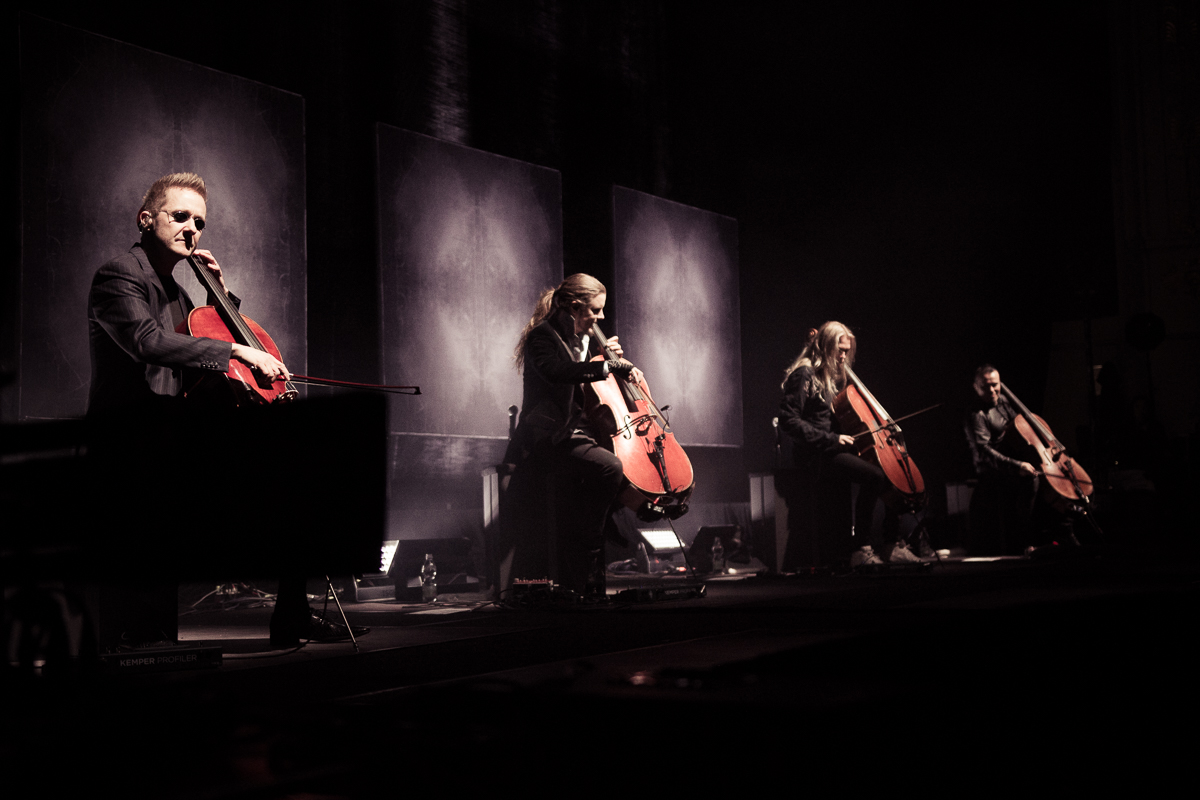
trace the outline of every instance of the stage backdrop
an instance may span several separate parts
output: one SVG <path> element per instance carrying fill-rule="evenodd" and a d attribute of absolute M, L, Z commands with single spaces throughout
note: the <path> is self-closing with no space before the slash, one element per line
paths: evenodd
<path fill-rule="evenodd" d="M 207 181 L 209 218 L 199 246 L 212 251 L 225 271 L 228 287 L 243 299 L 242 310 L 272 335 L 292 371 L 304 373 L 307 361 L 303 99 L 295 95 L 39 19 L 24 16 L 21 23 L 22 242 L 18 418 L 71 417 L 85 412 L 90 373 L 86 316 L 88 290 L 95 269 L 139 240 L 135 217 L 147 188 L 162 174 L 195 171 Z M 198 305 L 206 298 L 185 263 L 174 274 Z"/>
<path fill-rule="evenodd" d="M 391 425 L 398 433 L 507 438 L 509 406 L 521 404 L 521 378 L 513 367 L 512 354 L 519 333 L 528 320 L 538 293 L 562 281 L 561 188 L 559 172 L 382 125 L 378 126 L 382 349 L 385 382 L 420 385 L 423 395 L 394 408 Z"/>
<path fill-rule="evenodd" d="M 736 220 L 616 186 L 613 192 L 615 297 L 620 313 L 620 331 L 604 331 L 609 335 L 618 334 L 629 358 L 643 370 L 657 404 L 671 406 L 666 413 L 678 440 L 684 445 L 741 446 L 743 438 L 742 418 L 738 246 Z"/>

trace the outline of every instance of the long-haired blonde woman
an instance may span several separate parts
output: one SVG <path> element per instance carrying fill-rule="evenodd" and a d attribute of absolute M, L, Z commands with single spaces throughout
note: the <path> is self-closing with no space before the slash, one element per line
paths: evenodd
<path fill-rule="evenodd" d="M 850 562 L 852 567 L 890 562 L 913 562 L 921 560 L 901 541 L 897 541 L 899 520 L 897 511 L 887 508 L 881 530 L 872 524 L 877 500 L 889 485 L 882 469 L 856 455 L 853 437 L 841 433 L 832 406 L 834 399 L 846 384 L 846 369 L 852 366 L 858 342 L 849 328 L 838 321 L 829 321 L 809 332 L 800 354 L 786 371 L 782 386 L 784 393 L 779 416 L 780 428 L 795 441 L 794 455 L 797 466 L 810 467 L 817 475 L 825 475 L 861 485 L 854 510 L 858 533 L 866 533 L 868 543 L 852 551 Z"/>
<path fill-rule="evenodd" d="M 611 437 L 596 434 L 590 427 L 582 399 L 581 384 L 604 380 L 610 372 L 632 374 L 639 381 L 642 374 L 625 359 L 593 362 L 590 357 L 600 349 L 590 334 L 594 323 L 604 318 L 606 291 L 604 285 L 590 275 L 578 273 L 540 295 L 530 319 L 519 338 L 513 357 L 523 376 L 523 398 L 520 417 L 505 460 L 520 465 L 538 459 L 566 479 L 560 482 L 578 488 L 573 494 L 569 518 L 560 521 L 560 529 L 566 529 L 566 548 L 583 550 L 580 559 L 560 559 L 559 584 L 581 593 L 603 593 L 603 533 L 610 509 L 625 484 L 622 463 L 611 451 Z M 619 357 L 623 352 L 615 336 L 607 343 Z"/>

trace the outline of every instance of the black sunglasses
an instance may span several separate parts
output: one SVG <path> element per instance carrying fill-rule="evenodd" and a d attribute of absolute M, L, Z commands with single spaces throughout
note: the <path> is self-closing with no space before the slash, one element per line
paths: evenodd
<path fill-rule="evenodd" d="M 162 213 L 166 214 L 175 222 L 180 224 L 185 223 L 190 219 L 194 219 L 194 223 L 197 231 L 202 231 L 205 226 L 205 222 L 203 218 L 194 216 L 188 212 L 182 211 L 169 212 L 164 210 Z"/>

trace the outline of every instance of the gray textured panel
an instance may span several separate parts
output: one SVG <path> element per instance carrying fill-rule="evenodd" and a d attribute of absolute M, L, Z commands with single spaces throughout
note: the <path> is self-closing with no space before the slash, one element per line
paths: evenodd
<path fill-rule="evenodd" d="M 621 323 L 620 339 L 628 357 L 643 370 L 657 404 L 672 406 L 668 413 L 675 435 L 682 444 L 741 446 L 743 434 L 742 416 L 738 246 L 736 220 L 614 186 L 614 278 Z"/>
<path fill-rule="evenodd" d="M 272 334 L 291 370 L 304 373 L 307 360 L 303 100 L 295 95 L 52 23 L 26 17 L 21 29 L 23 230 L 20 417 L 69 417 L 84 412 L 90 374 L 85 305 L 92 275 L 104 261 L 127 250 L 138 239 L 135 218 L 144 193 L 155 179 L 170 172 L 193 171 L 204 177 L 208 188 L 208 224 L 199 246 L 212 251 L 226 271 L 229 288 L 243 298 L 242 310 Z M 199 304 L 205 298 L 185 264 L 174 273 Z"/>
<path fill-rule="evenodd" d="M 558 172 L 382 125 L 378 126 L 383 370 L 386 383 L 419 384 L 423 393 L 391 420 L 394 431 L 497 437 L 507 435 L 508 406 L 521 404 L 521 381 L 511 359 L 519 333 L 528 320 L 538 293 L 562 281 L 561 186 Z"/>

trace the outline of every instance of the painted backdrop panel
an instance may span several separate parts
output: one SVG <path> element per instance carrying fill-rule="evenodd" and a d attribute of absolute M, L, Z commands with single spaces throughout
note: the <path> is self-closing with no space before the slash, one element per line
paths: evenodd
<path fill-rule="evenodd" d="M 559 172 L 382 125 L 378 127 L 383 372 L 386 383 L 418 384 L 423 392 L 391 417 L 396 432 L 469 436 L 507 436 L 508 406 L 521 404 L 521 381 L 511 358 L 518 334 L 528 320 L 538 293 L 562 281 L 561 188 Z"/>
<path fill-rule="evenodd" d="M 618 333 L 630 359 L 644 371 L 657 404 L 671 406 L 667 413 L 676 436 L 682 444 L 740 446 L 743 438 L 741 384 L 738 240 L 736 220 L 623 188 L 614 186 L 614 277 L 621 327 Z"/>

